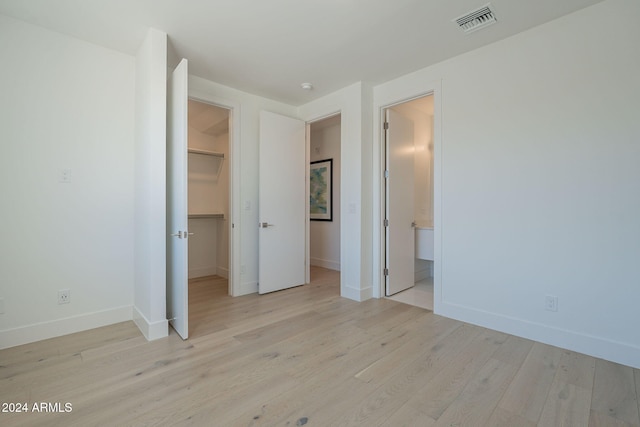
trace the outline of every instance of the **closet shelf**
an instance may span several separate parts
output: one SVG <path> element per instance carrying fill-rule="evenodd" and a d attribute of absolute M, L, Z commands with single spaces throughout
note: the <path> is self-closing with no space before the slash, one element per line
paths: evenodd
<path fill-rule="evenodd" d="M 218 157 L 222 159 L 225 157 L 224 153 L 215 152 L 211 151 L 193 148 L 188 148 L 188 153 L 198 154 L 211 156 Z"/>
<path fill-rule="evenodd" d="M 222 213 L 201 213 L 199 214 L 188 214 L 188 218 L 191 219 L 196 219 L 213 218 L 224 219 L 224 214 Z"/>

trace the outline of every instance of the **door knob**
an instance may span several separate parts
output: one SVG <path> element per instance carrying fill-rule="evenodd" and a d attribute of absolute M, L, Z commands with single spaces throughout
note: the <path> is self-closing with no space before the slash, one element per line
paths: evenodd
<path fill-rule="evenodd" d="M 263 222 L 259 224 L 259 227 L 266 228 L 272 226 L 274 226 L 274 224 L 270 224 L 266 222 Z"/>
<path fill-rule="evenodd" d="M 177 238 L 182 238 L 183 236 L 182 231 L 178 231 L 177 233 L 174 233 L 169 236 L 179 237 Z M 186 234 L 185 232 L 185 236 L 186 238 Z"/>

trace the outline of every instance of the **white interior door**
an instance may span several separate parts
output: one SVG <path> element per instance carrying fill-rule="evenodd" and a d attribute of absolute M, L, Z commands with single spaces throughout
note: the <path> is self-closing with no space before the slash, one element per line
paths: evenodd
<path fill-rule="evenodd" d="M 386 230 L 386 263 L 388 271 L 386 277 L 386 295 L 389 296 L 414 286 L 415 282 L 414 265 L 415 261 L 414 186 L 415 175 L 414 170 L 415 165 L 414 154 L 414 125 L 412 120 L 391 109 L 386 109 L 386 120 L 388 124 L 386 132 L 387 164 L 388 175 L 386 191 L 386 216 L 388 223 Z"/>
<path fill-rule="evenodd" d="M 299 120 L 273 113 L 262 111 L 260 115 L 259 184 L 259 293 L 262 294 L 305 284 L 305 259 L 306 255 L 305 236 L 307 216 L 306 207 L 307 166 L 306 159 L 305 123 Z"/>
<path fill-rule="evenodd" d="M 167 313 L 171 325 L 183 339 L 188 338 L 188 226 L 187 149 L 188 127 L 187 119 L 188 97 L 188 64 L 186 58 L 182 60 L 169 78 L 168 99 L 167 187 L 167 230 L 169 234 L 167 246 Z"/>

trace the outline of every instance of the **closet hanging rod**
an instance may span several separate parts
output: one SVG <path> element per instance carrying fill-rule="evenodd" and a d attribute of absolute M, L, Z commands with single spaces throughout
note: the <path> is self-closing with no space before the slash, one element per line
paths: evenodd
<path fill-rule="evenodd" d="M 224 153 L 215 152 L 211 151 L 193 148 L 188 148 L 188 153 L 199 154 L 217 157 L 224 159 L 225 156 Z"/>
<path fill-rule="evenodd" d="M 188 214 L 188 218 L 190 219 L 194 219 L 213 218 L 224 219 L 224 214 L 222 213 L 209 213 L 207 214 Z"/>

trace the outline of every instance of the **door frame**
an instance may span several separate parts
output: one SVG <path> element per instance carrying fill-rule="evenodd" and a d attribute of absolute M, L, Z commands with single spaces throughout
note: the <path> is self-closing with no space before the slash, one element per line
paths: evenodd
<path fill-rule="evenodd" d="M 306 227 L 305 232 L 306 247 L 305 262 L 305 270 L 306 283 L 310 284 L 310 216 L 309 212 L 310 204 L 309 198 L 310 182 L 310 168 L 311 124 L 336 116 L 341 116 L 340 145 L 340 154 L 342 159 L 343 147 L 343 131 L 344 125 L 342 122 L 343 114 L 342 109 L 338 109 L 321 114 L 305 120 L 306 129 L 305 146 L 306 177 L 305 214 Z M 344 246 L 345 237 L 342 225 L 342 217 L 343 204 L 341 200 L 340 207 L 340 216 L 341 220 L 340 229 L 340 283 L 341 295 L 344 282 L 343 272 Z M 342 180 L 343 175 L 341 169 L 340 176 Z M 343 164 L 341 159 L 341 168 Z M 342 198 L 342 191 L 340 191 L 341 196 Z"/>
<path fill-rule="evenodd" d="M 373 290 L 375 298 L 385 298 L 384 268 L 386 256 L 386 248 L 384 220 L 386 207 L 386 185 L 384 176 L 386 155 L 384 122 L 385 122 L 385 109 L 430 95 L 434 97 L 434 197 L 434 314 L 438 314 L 442 297 L 442 235 L 443 231 L 442 214 L 442 160 L 443 156 L 442 137 L 442 81 L 436 81 L 410 88 L 403 88 L 392 93 L 387 93 L 374 97 L 374 149 L 374 174 L 373 179 L 377 184 L 378 191 L 374 193 L 373 232 L 374 236 L 373 247 Z"/>
<path fill-rule="evenodd" d="M 240 221 L 239 215 L 241 211 L 240 206 L 240 124 L 240 103 L 212 95 L 208 93 L 188 88 L 188 99 L 229 110 L 229 157 L 228 161 L 229 167 L 229 218 L 226 219 L 229 233 L 229 265 L 228 294 L 232 296 L 241 295 L 240 271 L 240 235 L 239 231 Z"/>

